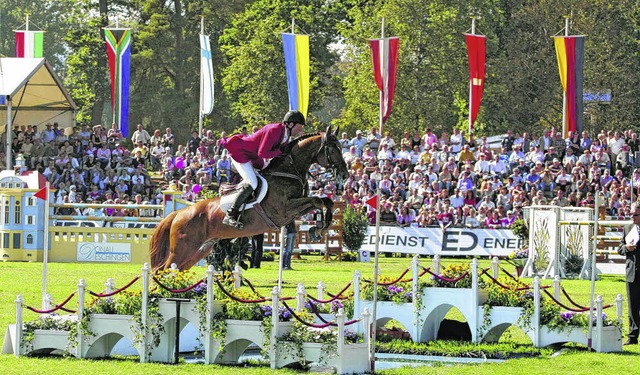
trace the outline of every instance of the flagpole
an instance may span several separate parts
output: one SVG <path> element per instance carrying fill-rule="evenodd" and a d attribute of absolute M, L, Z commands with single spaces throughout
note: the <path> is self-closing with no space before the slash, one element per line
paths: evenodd
<path fill-rule="evenodd" d="M 199 109 L 198 118 L 199 116 L 198 125 L 198 136 L 202 136 L 203 122 L 203 88 L 202 90 L 203 84 L 203 75 L 202 68 L 200 70 L 200 81 L 199 104 Z M 204 33 L 204 18 L 205 17 L 201 16 L 201 23 L 200 34 L 203 35 Z M 201 65 L 202 67 L 202 62 L 201 61 Z M 202 61 L 202 57 L 201 55 L 201 59 Z"/>
<path fill-rule="evenodd" d="M 472 120 L 472 114 L 473 84 L 473 79 L 474 78 L 470 77 L 469 82 L 469 115 L 468 119 L 469 123 L 468 130 L 469 137 L 473 136 L 472 135 L 472 129 L 473 125 Z M 475 34 L 475 24 L 476 18 L 474 15 L 472 18 L 471 34 Z"/>
<path fill-rule="evenodd" d="M 562 136 L 564 139 L 567 135 L 567 101 L 566 90 L 563 90 L 563 111 L 562 132 Z M 565 37 L 569 37 L 569 16 L 565 16 Z M 568 86 L 568 81 L 567 84 Z"/>
<path fill-rule="evenodd" d="M 371 373 L 375 372 L 375 354 L 376 342 L 377 320 L 377 299 L 379 268 L 380 219 L 381 199 L 381 194 L 380 185 L 378 181 L 376 192 L 377 196 L 375 243 L 374 253 L 373 298 L 371 342 L 371 352 L 370 357 Z M 381 89 L 379 99 L 380 97 L 379 124 L 379 132 L 382 133 L 383 119 L 383 92 Z M 385 18 L 382 18 L 381 34 L 381 38 L 384 39 L 384 34 Z M 386 61 L 385 48 L 382 48 L 382 62 Z"/>
<path fill-rule="evenodd" d="M 43 265 L 42 288 L 42 309 L 45 310 L 49 308 L 47 300 L 47 288 L 48 266 L 49 238 L 49 204 L 50 184 L 47 180 L 45 187 L 46 187 L 46 195 L 44 213 L 44 228 L 43 251 Z"/>

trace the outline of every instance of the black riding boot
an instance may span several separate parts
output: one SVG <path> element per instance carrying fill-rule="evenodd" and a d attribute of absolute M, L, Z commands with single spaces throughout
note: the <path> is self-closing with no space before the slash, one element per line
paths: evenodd
<path fill-rule="evenodd" d="M 223 224 L 229 225 L 237 228 L 238 229 L 243 229 L 243 224 L 239 220 L 240 215 L 242 207 L 253 192 L 253 188 L 247 183 L 242 189 L 236 199 L 232 206 L 229 208 L 223 221 Z"/>

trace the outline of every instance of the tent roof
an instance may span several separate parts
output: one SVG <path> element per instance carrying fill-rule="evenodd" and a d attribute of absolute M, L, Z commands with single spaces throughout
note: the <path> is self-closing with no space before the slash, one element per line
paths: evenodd
<path fill-rule="evenodd" d="M 75 104 L 48 62 L 43 58 L 0 58 L 0 96 L 10 96 L 12 105 L 15 109 L 52 110 L 61 110 L 76 109 Z"/>

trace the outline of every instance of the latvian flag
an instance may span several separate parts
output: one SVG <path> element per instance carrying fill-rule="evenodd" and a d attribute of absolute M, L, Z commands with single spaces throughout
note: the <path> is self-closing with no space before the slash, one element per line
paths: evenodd
<path fill-rule="evenodd" d="M 16 47 L 16 57 L 21 58 L 39 58 L 43 57 L 43 41 L 44 31 L 33 31 L 19 30 L 15 31 Z"/>
<path fill-rule="evenodd" d="M 560 79 L 566 98 L 565 119 L 565 123 L 563 128 L 567 131 L 577 131 L 581 133 L 583 129 L 583 77 L 584 55 L 584 36 L 567 36 L 563 37 L 554 37 L 554 42 L 558 63 Z M 562 136 L 567 137 L 568 133 Z"/>
<path fill-rule="evenodd" d="M 130 75 L 130 55 L 131 33 L 129 29 L 104 29 L 110 74 L 112 100 L 113 122 L 117 124 L 124 138 L 128 136 L 128 121 L 129 99 Z"/>
<path fill-rule="evenodd" d="M 382 123 L 386 122 L 391 112 L 396 80 L 396 75 L 399 45 L 399 37 L 389 37 L 391 38 L 374 39 L 370 40 L 370 47 L 372 55 L 372 61 L 375 81 L 381 93 L 380 111 L 382 118 Z"/>

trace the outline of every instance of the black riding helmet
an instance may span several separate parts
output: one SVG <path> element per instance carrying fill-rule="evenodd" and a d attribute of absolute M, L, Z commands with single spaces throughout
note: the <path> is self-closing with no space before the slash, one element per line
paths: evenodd
<path fill-rule="evenodd" d="M 295 110 L 289 110 L 285 115 L 283 121 L 286 124 L 291 123 L 305 125 L 305 118 L 303 114 L 299 111 Z"/>

